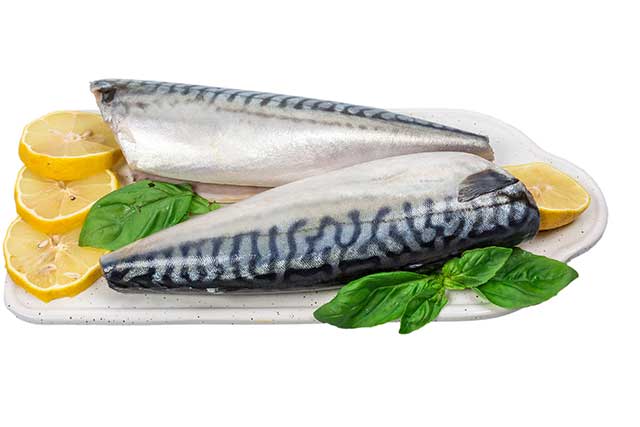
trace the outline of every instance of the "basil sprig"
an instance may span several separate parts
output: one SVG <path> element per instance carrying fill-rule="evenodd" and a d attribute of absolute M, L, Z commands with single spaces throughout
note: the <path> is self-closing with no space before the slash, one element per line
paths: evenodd
<path fill-rule="evenodd" d="M 448 301 L 444 286 L 440 283 L 434 283 L 435 286 L 429 287 L 417 295 L 409 301 L 401 318 L 400 333 L 405 334 L 412 332 L 424 326 L 435 319 Z M 439 279 L 431 279 L 437 281 Z"/>
<path fill-rule="evenodd" d="M 442 268 L 442 276 L 446 286 L 449 289 L 463 289 L 474 288 L 482 285 L 495 276 L 498 271 L 503 267 L 512 254 L 512 248 L 494 247 L 480 249 L 467 251 L 460 257 L 449 260 Z"/>
<path fill-rule="evenodd" d="M 194 193 L 189 184 L 173 184 L 147 180 L 143 180 L 127 186 L 108 194 L 96 202 L 89 211 L 80 234 L 79 241 L 80 246 L 87 246 L 112 250 L 118 249 L 132 242 L 184 221 L 192 215 L 203 214 L 219 208 L 221 206 L 211 202 Z"/>
<path fill-rule="evenodd" d="M 489 280 L 484 284 L 475 289 L 494 304 L 506 308 L 516 309 L 538 304 L 551 298 L 557 294 L 572 281 L 578 277 L 578 272 L 561 262 L 541 256 L 516 248 L 502 268 Z"/>
<path fill-rule="evenodd" d="M 401 272 L 378 273 L 366 276 L 351 282 L 346 286 L 340 289 L 336 298 L 318 309 L 314 314 L 316 318 L 324 322 L 343 328 L 370 327 L 396 320 L 403 314 L 409 301 L 423 292 L 428 290 L 430 284 L 422 274 L 411 272 Z"/>
<path fill-rule="evenodd" d="M 564 263 L 528 252 L 518 248 L 487 247 L 464 252 L 460 257 L 451 259 L 443 265 L 440 271 L 429 274 L 402 271 L 372 274 L 351 282 L 341 288 L 333 299 L 315 311 L 314 316 L 318 321 L 342 328 L 370 327 L 400 319 L 400 333 L 405 334 L 417 330 L 435 319 L 447 302 L 447 292 L 465 289 L 473 289 L 494 304 L 506 308 L 521 308 L 541 303 L 554 296 L 578 276 L 577 272 Z"/>

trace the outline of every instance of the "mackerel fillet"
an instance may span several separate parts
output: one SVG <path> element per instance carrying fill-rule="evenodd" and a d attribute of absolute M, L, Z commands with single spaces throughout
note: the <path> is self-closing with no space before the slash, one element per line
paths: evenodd
<path fill-rule="evenodd" d="M 379 109 L 295 96 L 191 85 L 131 80 L 98 80 L 90 84 L 103 117 L 113 130 L 129 165 L 135 170 L 163 177 L 205 183 L 266 187 L 273 187 L 337 169 L 377 159 L 415 153 L 444 151 L 467 152 L 492 160 L 494 156 L 487 137 L 420 119 Z"/>
<path fill-rule="evenodd" d="M 538 230 L 540 218 L 536 204 L 521 182 L 490 162 L 472 154 L 443 152 L 413 154 L 368 162 L 309 178 L 271 189 L 235 204 L 195 218 L 155 234 L 102 257 L 101 262 L 104 274 L 111 287 L 119 291 L 206 292 L 252 291 L 257 292 L 324 288 L 344 284 L 350 280 L 370 273 L 409 268 L 445 260 L 468 249 L 492 245 L 512 246 L 533 237 Z"/>

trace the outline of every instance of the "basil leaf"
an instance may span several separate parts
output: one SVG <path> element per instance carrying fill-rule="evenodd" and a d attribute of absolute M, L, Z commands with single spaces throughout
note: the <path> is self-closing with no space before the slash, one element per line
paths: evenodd
<path fill-rule="evenodd" d="M 80 246 L 88 246 L 113 250 L 118 249 L 134 241 L 181 222 L 187 214 L 190 208 L 194 194 L 188 184 L 175 185 L 167 183 L 144 180 L 127 186 L 108 194 L 96 202 L 91 208 L 82 228 L 79 240 Z"/>
<path fill-rule="evenodd" d="M 204 214 L 218 209 L 222 206 L 214 202 L 210 202 L 206 199 L 194 193 L 189 210 L 189 215 L 195 215 Z"/>
<path fill-rule="evenodd" d="M 442 269 L 442 274 L 444 277 L 444 286 L 449 289 L 464 289 L 476 287 L 485 283 L 494 276 L 507 261 L 512 253 L 512 248 L 494 247 L 487 247 L 485 248 L 475 249 L 464 252 L 461 257 L 452 259 L 445 264 Z"/>
<path fill-rule="evenodd" d="M 533 254 L 514 247 L 512 254 L 503 267 L 497 272 L 495 276 L 486 283 L 476 288 L 478 292 L 494 304 L 506 308 L 521 308 L 541 303 L 554 296 L 578 276 L 576 271 L 562 262 Z"/>
<path fill-rule="evenodd" d="M 314 312 L 314 316 L 318 321 L 331 324 L 341 328 L 353 328 L 374 326 L 398 319 L 402 316 L 409 301 L 428 286 L 428 276 L 411 272 L 389 272 L 369 275 L 353 281 L 342 287 L 334 298 Z"/>
<path fill-rule="evenodd" d="M 444 287 L 427 289 L 410 300 L 404 313 L 401 319 L 401 323 L 399 333 L 404 334 L 410 333 L 424 326 L 435 319 L 448 301 Z"/>

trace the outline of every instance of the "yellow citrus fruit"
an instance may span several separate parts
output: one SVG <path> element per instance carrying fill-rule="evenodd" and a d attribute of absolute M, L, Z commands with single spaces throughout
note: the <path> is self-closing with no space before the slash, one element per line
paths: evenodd
<path fill-rule="evenodd" d="M 503 167 L 522 182 L 532 195 L 536 202 L 540 211 L 541 219 L 540 230 L 548 230 L 558 228 L 574 221 L 580 214 L 586 210 L 590 203 L 590 197 L 586 190 L 574 179 L 548 164 L 544 163 L 531 163 L 520 165 Z"/>
<path fill-rule="evenodd" d="M 118 182 L 114 173 L 109 170 L 105 170 L 86 178 L 68 181 L 60 181 L 41 177 L 27 168 L 22 168 L 17 177 L 14 194 L 17 212 L 23 219 L 40 232 L 47 233 L 63 233 L 81 225 L 94 202 L 118 188 Z"/>
<path fill-rule="evenodd" d="M 4 253 L 7 271 L 14 282 L 38 298 L 46 302 L 57 298 L 73 296 L 85 290 L 99 278 L 101 274 L 99 259 L 107 251 L 99 249 L 78 246 L 78 240 L 80 232 L 79 227 L 69 232 L 61 234 L 48 234 L 38 231 L 19 217 L 9 226 L 4 242 Z"/>
<path fill-rule="evenodd" d="M 24 129 L 19 146 L 19 155 L 24 164 L 35 173 L 43 177 L 59 180 L 73 180 L 87 177 L 109 168 L 119 159 L 120 153 L 118 145 L 111 130 L 99 114 L 86 112 L 72 111 L 62 111 L 51 113 L 36 120 L 27 125 Z"/>

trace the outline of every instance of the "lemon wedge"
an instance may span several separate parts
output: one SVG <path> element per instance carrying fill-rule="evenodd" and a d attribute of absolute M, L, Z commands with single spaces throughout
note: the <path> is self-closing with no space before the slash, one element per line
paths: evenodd
<path fill-rule="evenodd" d="M 41 177 L 27 168 L 21 168 L 16 181 L 14 194 L 17 212 L 23 219 L 40 232 L 47 233 L 63 233 L 81 225 L 94 202 L 118 188 L 118 181 L 114 173 L 109 170 L 105 170 L 86 178 L 68 181 L 61 181 Z"/>
<path fill-rule="evenodd" d="M 533 196 L 539 208 L 541 219 L 540 230 L 548 230 L 558 228 L 573 222 L 579 215 L 587 209 L 590 203 L 590 197 L 586 190 L 574 179 L 548 164 L 535 162 L 527 164 L 503 167 L 521 181 Z"/>
<path fill-rule="evenodd" d="M 19 155 L 24 164 L 31 170 L 42 177 L 59 180 L 73 180 L 87 177 L 96 174 L 102 170 L 111 168 L 119 158 L 120 154 L 119 147 L 111 130 L 99 114 L 75 111 L 61 111 L 48 114 L 28 124 L 24 129 L 19 146 Z"/>
<path fill-rule="evenodd" d="M 57 298 L 74 296 L 88 288 L 101 274 L 99 259 L 107 251 L 99 249 L 78 246 L 80 227 L 63 234 L 46 234 L 37 230 L 18 217 L 9 227 L 4 242 L 4 253 L 7 271 L 14 282 L 38 298 L 46 302 Z"/>

